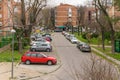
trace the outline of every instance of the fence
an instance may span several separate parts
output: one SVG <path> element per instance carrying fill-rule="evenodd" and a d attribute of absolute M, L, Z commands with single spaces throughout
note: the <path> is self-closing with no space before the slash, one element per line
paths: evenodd
<path fill-rule="evenodd" d="M 11 43 L 12 39 L 12 35 L 11 35 L 10 31 L 3 31 L 1 32 L 0 33 L 0 48 L 1 48 Z"/>

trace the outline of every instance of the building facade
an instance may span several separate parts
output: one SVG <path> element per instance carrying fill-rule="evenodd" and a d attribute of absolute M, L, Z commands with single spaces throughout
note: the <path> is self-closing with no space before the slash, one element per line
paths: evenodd
<path fill-rule="evenodd" d="M 13 24 L 14 16 L 16 12 L 17 11 L 17 13 L 20 13 L 20 10 L 17 10 L 18 9 L 18 5 L 20 8 L 20 4 L 19 6 L 18 3 L 17 3 L 13 0 L 0 0 L 0 34 L 2 35 L 6 35 L 6 33 L 10 32 L 11 28 L 12 29 L 14 22 Z"/>
<path fill-rule="evenodd" d="M 55 26 L 57 27 L 61 26 L 65 26 L 65 25 L 69 24 L 74 27 L 78 26 L 77 25 L 77 8 L 75 6 L 67 4 L 63 4 L 61 3 L 60 5 L 55 8 Z"/>

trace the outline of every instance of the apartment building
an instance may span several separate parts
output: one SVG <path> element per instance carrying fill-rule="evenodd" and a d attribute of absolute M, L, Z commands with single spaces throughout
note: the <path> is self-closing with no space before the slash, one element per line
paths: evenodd
<path fill-rule="evenodd" d="M 108 12 L 110 16 L 111 17 L 116 18 L 120 18 L 120 12 L 118 8 L 116 7 L 118 6 L 112 6 L 108 8 L 108 11 L 110 12 Z M 116 31 L 120 31 L 120 19 L 117 23 L 113 23 L 114 30 Z"/>
<path fill-rule="evenodd" d="M 86 15 L 85 13 L 86 17 L 85 15 L 86 22 L 88 22 L 88 24 L 92 22 L 96 22 L 96 18 L 94 17 L 96 17 L 96 13 L 95 6 L 93 2 L 91 2 L 91 4 L 90 2 L 88 6 L 87 4 Z M 120 12 L 117 8 L 117 6 L 113 6 L 112 4 L 112 0 L 108 0 L 107 5 L 107 11 L 110 17 L 113 18 L 120 18 Z M 113 22 L 113 26 L 115 31 L 120 31 L 120 21 L 116 23 Z M 100 15 L 100 11 L 98 8 L 97 14 L 98 12 L 98 18 Z"/>
<path fill-rule="evenodd" d="M 12 26 L 12 17 L 11 13 L 13 5 L 12 4 L 13 0 L 0 0 L 0 26 L 1 30 L 7 31 L 5 30 L 9 30 L 11 29 L 7 26 Z"/>
<path fill-rule="evenodd" d="M 64 26 L 68 23 L 72 24 L 71 25 L 71 26 L 76 27 L 77 25 L 77 8 L 76 7 L 72 5 L 66 4 L 61 3 L 60 5 L 55 8 L 55 26 L 57 27 Z"/>
<path fill-rule="evenodd" d="M 17 12 L 20 13 L 20 9 L 18 10 L 16 9 L 19 8 L 21 6 L 16 2 L 13 0 L 0 0 L 0 35 L 7 35 L 8 31 L 9 33 L 13 26 L 13 20 L 14 16 L 13 18 L 14 12 L 18 11 Z M 18 6 L 19 6 L 19 7 L 18 7 Z"/>

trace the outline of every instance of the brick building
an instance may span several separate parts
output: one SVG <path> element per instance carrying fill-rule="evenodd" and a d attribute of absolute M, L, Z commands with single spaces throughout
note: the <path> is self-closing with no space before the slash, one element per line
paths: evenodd
<path fill-rule="evenodd" d="M 20 7 L 20 5 L 17 4 L 19 3 L 14 2 L 14 0 L 0 0 L 0 34 L 2 35 L 6 35 L 6 33 L 10 31 L 12 29 L 13 23 L 13 11 L 16 12 L 18 7 L 19 6 Z M 20 13 L 20 10 L 17 12 Z"/>
<path fill-rule="evenodd" d="M 75 6 L 67 4 L 63 4 L 61 3 L 60 5 L 55 8 L 55 26 L 57 27 L 64 26 L 69 23 L 70 24 L 72 25 L 70 26 L 76 27 L 77 26 L 76 22 L 77 24 L 77 8 Z"/>

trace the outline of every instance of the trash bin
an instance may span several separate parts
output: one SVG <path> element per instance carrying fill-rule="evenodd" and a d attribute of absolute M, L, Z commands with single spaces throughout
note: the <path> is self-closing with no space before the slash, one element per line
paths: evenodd
<path fill-rule="evenodd" d="M 115 52 L 120 52 L 120 40 L 115 40 L 115 45 L 114 43 L 115 47 Z"/>

